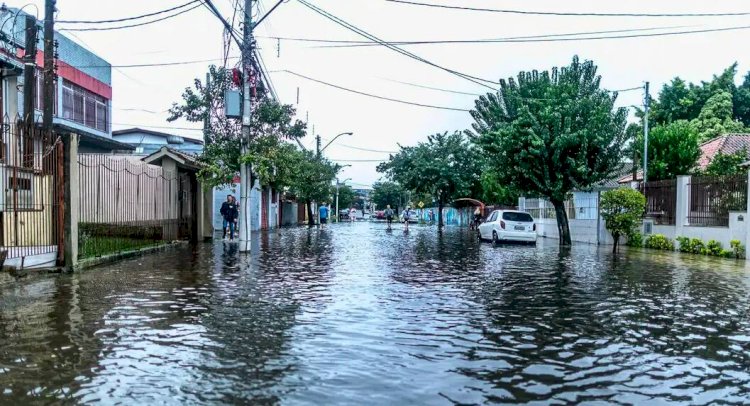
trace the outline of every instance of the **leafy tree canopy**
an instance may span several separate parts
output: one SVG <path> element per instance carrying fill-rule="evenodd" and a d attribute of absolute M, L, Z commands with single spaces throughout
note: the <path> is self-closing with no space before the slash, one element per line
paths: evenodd
<path fill-rule="evenodd" d="M 718 91 L 706 101 L 697 118 L 691 121 L 691 123 L 699 133 L 700 142 L 706 141 L 727 133 L 742 132 L 745 126 L 740 122 L 733 119 L 733 106 L 732 95 L 726 91 Z"/>
<path fill-rule="evenodd" d="M 748 153 L 746 149 L 743 149 L 730 154 L 725 154 L 720 152 L 716 154 L 706 168 L 704 174 L 711 176 L 715 176 L 734 175 L 748 172 L 747 169 L 739 166 L 748 160 Z"/>
<path fill-rule="evenodd" d="M 546 197 L 555 205 L 562 245 L 570 245 L 571 241 L 564 202 L 572 189 L 586 189 L 608 178 L 621 167 L 623 150 L 626 139 L 625 129 L 627 113 L 625 109 L 613 107 L 617 96 L 599 87 L 601 80 L 593 61 L 580 62 L 576 56 L 569 66 L 542 72 L 535 71 L 519 73 L 517 79 L 502 80 L 498 94 L 482 96 L 476 101 L 476 109 L 471 113 L 475 120 L 472 136 L 490 161 L 497 183 L 510 186 L 522 193 Z"/>
<path fill-rule="evenodd" d="M 680 120 L 668 124 L 655 126 L 649 133 L 648 148 L 648 170 L 647 177 L 649 181 L 656 180 L 674 179 L 677 175 L 687 175 L 694 172 L 701 153 L 698 132 L 690 123 L 684 120 Z M 637 151 L 637 156 L 642 158 L 644 142 L 642 133 L 638 133 L 634 146 Z"/>
<path fill-rule="evenodd" d="M 725 92 L 730 94 L 731 104 L 729 118 L 734 121 L 738 121 L 745 126 L 750 126 L 750 71 L 744 78 L 743 82 L 738 86 L 734 82 L 737 72 L 737 62 L 718 75 L 714 75 L 711 81 L 703 81 L 698 84 L 689 83 L 678 77 L 674 78 L 670 83 L 664 85 L 659 93 L 657 100 L 653 102 L 650 117 L 657 124 L 663 124 L 679 120 L 696 120 L 710 99 L 718 93 Z M 721 117 L 727 117 L 724 113 Z"/>
<path fill-rule="evenodd" d="M 461 131 L 450 134 L 446 132 L 428 136 L 427 141 L 412 147 L 402 147 L 398 153 L 390 156 L 389 161 L 381 164 L 377 168 L 379 172 L 384 173 L 391 179 L 397 182 L 405 188 L 418 194 L 423 193 L 433 196 L 438 203 L 438 224 L 442 227 L 442 207 L 453 199 L 469 195 L 479 182 L 480 166 L 477 157 L 478 151 L 470 144 L 466 140 Z"/>
<path fill-rule="evenodd" d="M 397 210 L 401 204 L 404 192 L 401 186 L 394 182 L 383 181 L 381 182 L 377 182 L 373 184 L 372 200 L 378 210 L 384 210 L 388 204 L 395 210 Z"/>
<path fill-rule="evenodd" d="M 356 196 L 351 186 L 347 185 L 339 185 L 338 190 L 338 201 L 340 210 L 347 209 L 353 206 Z M 336 186 L 334 185 L 331 189 L 332 202 L 335 204 L 336 192 Z"/>
<path fill-rule="evenodd" d="M 201 174 L 204 181 L 213 186 L 231 183 L 233 178 L 239 173 L 241 158 L 241 120 L 226 117 L 224 113 L 224 92 L 233 88 L 231 76 L 227 69 L 211 65 L 209 69 L 210 86 L 196 78 L 192 87 L 186 88 L 179 103 L 174 103 L 170 109 L 168 121 L 172 122 L 181 118 L 193 122 L 203 122 L 207 120 L 208 127 L 204 134 L 205 142 L 204 151 L 200 158 L 205 167 Z M 254 140 L 260 139 L 259 146 L 250 146 L 251 153 L 256 156 L 243 158 L 254 162 L 263 148 L 270 147 L 270 137 L 281 139 L 299 139 L 306 135 L 306 124 L 294 118 L 296 111 L 291 105 L 282 105 L 275 101 L 262 96 L 254 103 L 251 124 L 251 132 Z"/>

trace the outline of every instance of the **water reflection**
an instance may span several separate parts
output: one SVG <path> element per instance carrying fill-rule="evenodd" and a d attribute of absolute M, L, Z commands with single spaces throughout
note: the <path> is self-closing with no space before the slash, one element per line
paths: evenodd
<path fill-rule="evenodd" d="M 316 404 L 577 403 L 588 401 L 633 404 L 668 402 L 697 404 L 744 403 L 750 399 L 750 321 L 750 275 L 744 265 L 729 261 L 641 251 L 613 255 L 607 250 L 583 245 L 561 253 L 555 245 L 494 247 L 478 243 L 471 233 L 453 228 L 441 233 L 417 226 L 408 233 L 367 224 L 342 224 L 323 229 L 303 228 L 257 234 L 252 255 L 239 254 L 237 243 L 220 242 L 168 252 L 70 276 L 35 278 L 0 288 L 0 404 L 52 403 L 199 404 L 268 403 Z"/>

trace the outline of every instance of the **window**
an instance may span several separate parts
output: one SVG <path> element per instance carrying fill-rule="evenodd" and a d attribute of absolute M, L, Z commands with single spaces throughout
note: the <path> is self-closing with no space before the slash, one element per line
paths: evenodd
<path fill-rule="evenodd" d="M 109 131 L 109 116 L 108 100 L 102 97 L 73 84 L 65 81 L 63 85 L 63 118 L 105 132 Z"/>
<path fill-rule="evenodd" d="M 517 222 L 533 222 L 533 218 L 527 213 L 521 212 L 504 212 L 503 215 L 503 220 L 505 220 Z"/>
<path fill-rule="evenodd" d="M 496 221 L 498 216 L 498 212 L 496 211 L 492 213 L 488 221 L 489 222 L 494 222 Z"/>
<path fill-rule="evenodd" d="M 42 69 L 37 69 L 35 74 L 35 78 L 36 86 L 34 90 L 35 95 L 34 102 L 34 106 L 36 110 L 43 110 L 44 106 L 44 74 Z M 53 107 L 53 114 L 57 115 L 57 88 L 55 85 L 54 89 L 55 93 L 53 99 L 54 100 Z"/>

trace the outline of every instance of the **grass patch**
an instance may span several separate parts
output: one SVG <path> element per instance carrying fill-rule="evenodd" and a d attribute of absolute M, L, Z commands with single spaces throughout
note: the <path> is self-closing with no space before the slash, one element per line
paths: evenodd
<path fill-rule="evenodd" d="M 89 236 L 83 235 L 79 239 L 79 259 L 86 259 L 100 257 L 108 255 L 120 253 L 163 244 L 164 240 L 143 239 L 124 237 Z"/>

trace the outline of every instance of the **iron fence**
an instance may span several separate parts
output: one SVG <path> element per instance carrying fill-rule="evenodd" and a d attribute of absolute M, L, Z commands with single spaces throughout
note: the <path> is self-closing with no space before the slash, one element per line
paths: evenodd
<path fill-rule="evenodd" d="M 29 257 L 34 257 L 35 265 L 53 266 L 62 261 L 63 251 L 64 211 L 63 178 L 63 142 L 53 133 L 42 130 L 34 126 L 30 127 L 20 124 L 3 124 L 0 128 L 2 132 L 0 136 L 0 250 L 7 259 L 20 258 L 18 266 L 22 267 L 30 265 L 23 262 Z"/>
<path fill-rule="evenodd" d="M 645 217 L 653 219 L 655 224 L 664 225 L 674 225 L 676 220 L 677 184 L 676 178 L 671 180 L 653 181 L 639 184 L 639 191 L 645 195 L 647 204 L 646 207 Z"/>
<path fill-rule="evenodd" d="M 160 167 L 143 163 L 135 156 L 116 156 L 101 154 L 80 154 L 78 161 L 81 198 L 79 224 L 79 258 L 95 257 L 134 250 L 192 236 L 196 183 L 194 175 L 166 171 Z"/>
<path fill-rule="evenodd" d="M 692 177 L 689 184 L 690 198 L 690 209 L 688 217 L 688 224 L 698 226 L 714 226 L 725 227 L 729 225 L 729 211 L 747 211 L 747 204 L 748 178 L 746 174 L 711 177 Z"/>

